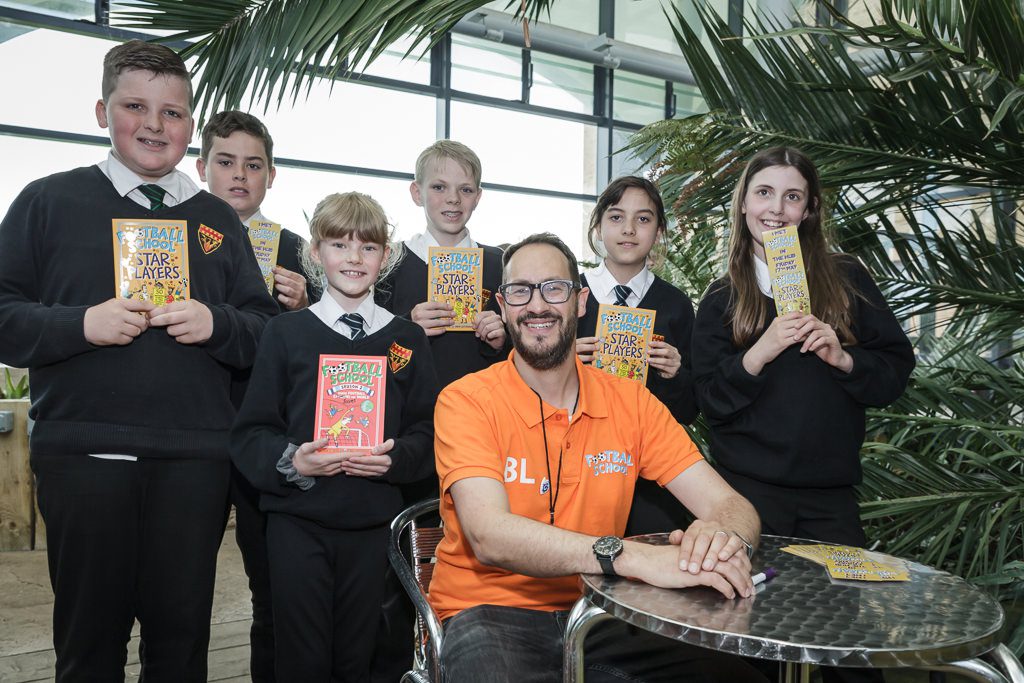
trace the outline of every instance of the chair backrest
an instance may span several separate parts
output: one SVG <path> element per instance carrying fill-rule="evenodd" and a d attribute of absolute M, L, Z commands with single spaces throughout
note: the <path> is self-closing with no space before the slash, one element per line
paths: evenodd
<path fill-rule="evenodd" d="M 402 511 L 391 523 L 388 553 L 391 564 L 403 587 L 416 608 L 417 616 L 414 658 L 413 680 L 420 679 L 425 676 L 436 683 L 441 682 L 440 661 L 442 637 L 442 628 L 440 620 L 428 601 L 429 587 L 433 572 L 436 547 L 443 537 L 443 529 L 439 526 L 421 524 L 420 519 L 429 515 L 432 521 L 436 519 L 439 502 L 436 498 L 415 504 Z M 407 530 L 409 539 L 409 555 L 403 548 L 402 539 Z"/>

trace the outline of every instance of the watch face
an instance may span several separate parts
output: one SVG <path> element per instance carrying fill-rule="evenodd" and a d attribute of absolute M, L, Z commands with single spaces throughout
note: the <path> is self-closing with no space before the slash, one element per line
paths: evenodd
<path fill-rule="evenodd" d="M 616 557 L 622 550 L 623 545 L 621 539 L 613 536 L 606 536 L 598 538 L 592 547 L 597 555 Z"/>

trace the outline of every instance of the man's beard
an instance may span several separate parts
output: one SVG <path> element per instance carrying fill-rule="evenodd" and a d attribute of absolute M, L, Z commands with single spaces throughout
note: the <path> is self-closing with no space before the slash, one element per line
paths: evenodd
<path fill-rule="evenodd" d="M 566 323 L 560 315 L 553 313 L 538 314 L 528 313 L 522 313 L 508 328 L 516 353 L 533 369 L 542 371 L 551 369 L 561 364 L 574 349 L 577 327 L 577 321 L 575 317 L 571 317 Z M 548 348 L 530 349 L 524 341 L 520 327 L 530 320 L 553 321 L 559 328 L 560 332 L 554 344 Z"/>

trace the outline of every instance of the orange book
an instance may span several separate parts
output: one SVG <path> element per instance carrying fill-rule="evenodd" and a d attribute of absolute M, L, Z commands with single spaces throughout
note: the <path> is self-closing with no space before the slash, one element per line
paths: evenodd
<path fill-rule="evenodd" d="M 598 338 L 598 346 L 594 356 L 593 366 L 608 373 L 645 383 L 649 368 L 649 345 L 653 337 L 653 329 L 656 310 L 599 304 L 598 319 L 595 334 Z"/>
<path fill-rule="evenodd" d="M 187 230 L 187 220 L 112 219 L 112 234 L 115 295 L 121 298 L 149 301 L 158 306 L 189 298 L 189 268 Z"/>
<path fill-rule="evenodd" d="M 382 356 L 360 356 L 320 354 L 319 363 L 314 440 L 328 438 L 328 443 L 321 451 L 333 452 L 348 451 L 366 452 L 383 442 L 383 437 L 386 379 L 386 358 Z"/>
<path fill-rule="evenodd" d="M 483 297 L 484 291 L 482 286 L 483 248 L 456 248 L 430 247 L 428 259 L 428 301 L 449 303 L 454 311 L 454 322 L 445 330 L 452 331 L 472 331 L 477 315 L 485 304 Z"/>

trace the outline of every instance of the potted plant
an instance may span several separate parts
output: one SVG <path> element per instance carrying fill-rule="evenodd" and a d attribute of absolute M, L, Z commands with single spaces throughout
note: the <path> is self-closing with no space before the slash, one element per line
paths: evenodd
<path fill-rule="evenodd" d="M 34 498 L 34 478 L 29 465 L 28 412 L 30 403 L 27 371 L 4 367 L 0 381 L 0 550 L 28 550 L 34 547 L 36 512 Z"/>

